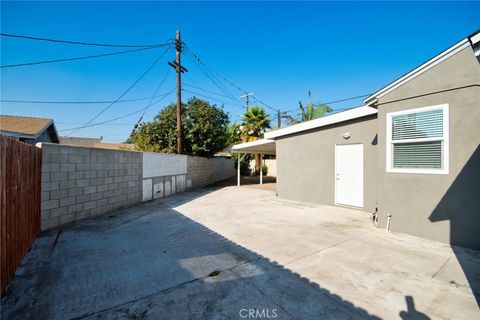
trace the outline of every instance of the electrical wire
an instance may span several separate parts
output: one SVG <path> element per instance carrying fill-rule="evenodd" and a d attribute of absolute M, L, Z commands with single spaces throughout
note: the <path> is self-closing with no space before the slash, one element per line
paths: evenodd
<path fill-rule="evenodd" d="M 133 115 L 143 111 L 147 109 L 152 106 L 157 104 L 163 100 L 172 93 L 176 90 L 175 88 L 164 94 L 162 98 L 151 104 L 147 106 L 132 112 L 112 119 L 92 124 L 80 126 L 80 127 L 58 130 L 59 132 L 68 131 L 90 127 L 91 127 L 108 124 L 108 123 L 122 119 Z"/>
<path fill-rule="evenodd" d="M 130 136 L 131 138 L 135 132 L 146 113 L 153 100 L 153 98 L 152 98 L 147 105 L 147 106 L 143 112 L 139 119 L 134 125 L 131 133 Z M 165 74 L 165 75 L 161 81 L 155 92 L 153 96 L 156 96 L 158 92 L 166 80 L 167 78 L 171 73 L 172 69 L 169 68 Z"/>
<path fill-rule="evenodd" d="M 85 126 L 89 125 L 91 123 L 96 119 L 102 114 L 110 108 L 119 100 L 129 92 L 137 84 L 141 81 L 144 77 L 160 60 L 170 49 L 170 47 L 166 47 L 168 48 L 153 62 L 133 84 L 118 97 L 115 101 L 110 104 L 97 114 L 85 124 Z M 82 129 L 82 127 L 79 127 L 74 130 L 67 135 L 69 135 Z"/>
<path fill-rule="evenodd" d="M 171 42 L 163 44 L 138 45 L 124 44 L 116 44 L 98 43 L 84 42 L 67 40 L 63 40 L 47 38 L 30 36 L 2 33 L 0 35 L 4 37 L 8 37 L 26 39 L 30 40 L 43 41 L 58 43 L 89 46 L 106 47 L 117 47 L 132 48 L 155 47 L 170 45 L 172 44 Z"/>
<path fill-rule="evenodd" d="M 207 65 L 185 44 L 184 44 L 187 49 L 188 49 L 189 53 L 193 56 L 194 60 L 201 64 L 203 66 L 208 70 L 209 70 L 215 75 L 227 83 L 241 92 L 245 94 L 248 94 L 248 92 L 236 85 L 220 74 Z M 277 109 L 272 107 L 265 103 L 261 100 L 253 96 L 252 95 L 252 99 L 256 101 L 266 107 L 276 112 L 279 110 Z"/>
<path fill-rule="evenodd" d="M 102 104 L 111 103 L 115 101 L 113 100 L 90 101 L 53 101 L 31 100 L 13 100 L 1 99 L 0 102 L 11 103 L 17 103 L 40 104 Z M 159 96 L 154 96 L 146 97 L 131 99 L 126 99 L 117 101 L 116 103 L 121 103 L 141 101 L 148 100 L 162 96 L 163 95 L 157 95 Z"/>
<path fill-rule="evenodd" d="M 223 104 L 227 104 L 226 102 L 217 98 L 203 94 L 187 89 L 182 88 L 184 89 L 181 90 L 195 95 L 196 95 L 209 99 L 219 102 Z M 243 110 L 243 106 L 241 109 Z"/>
<path fill-rule="evenodd" d="M 215 78 L 215 75 L 221 79 L 232 85 L 237 88 L 239 88 L 229 81 L 222 76 L 217 73 L 212 69 L 205 64 L 194 52 L 185 45 L 184 43 L 185 47 L 192 56 L 194 61 L 198 63 L 199 64 L 199 68 L 223 93 L 230 97 L 230 99 L 241 106 L 243 109 L 243 105 L 234 97 L 230 91 Z"/>
<path fill-rule="evenodd" d="M 35 65 L 51 63 L 63 62 L 88 59 L 102 57 L 117 55 L 135 52 L 156 49 L 160 47 L 147 47 L 145 48 L 136 49 L 106 53 L 102 54 L 68 58 L 57 59 L 51 60 L 46 60 L 30 62 L 16 64 L 4 65 L 0 66 L 1 69 L 6 68 L 19 67 Z"/>
<path fill-rule="evenodd" d="M 208 93 L 213 94 L 230 99 L 231 99 L 231 97 L 223 94 L 218 93 L 214 91 L 209 90 L 201 88 L 202 87 L 192 85 L 187 83 L 182 83 L 183 86 L 191 87 L 192 88 L 203 91 Z"/>
<path fill-rule="evenodd" d="M 210 74 L 208 70 L 204 69 L 205 68 L 201 65 L 196 66 L 201 72 L 221 91 L 230 99 L 241 107 L 243 108 L 242 104 L 224 87 L 214 76 L 215 75 Z"/>
<path fill-rule="evenodd" d="M 343 99 L 326 102 L 325 102 L 321 104 L 329 105 L 338 103 L 348 101 L 357 99 L 369 96 L 372 94 L 364 94 L 366 95 L 361 95 L 347 98 L 343 98 Z M 299 110 L 297 109 L 292 109 L 290 110 L 285 111 L 287 112 L 294 112 Z M 350 109 L 355 108 L 357 107 L 349 107 L 345 109 Z M 337 109 L 333 111 L 339 110 L 343 110 L 341 109 Z"/>

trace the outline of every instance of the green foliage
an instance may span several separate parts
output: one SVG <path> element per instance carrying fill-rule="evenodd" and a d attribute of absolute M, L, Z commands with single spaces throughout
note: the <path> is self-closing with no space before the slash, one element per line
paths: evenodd
<path fill-rule="evenodd" d="M 312 103 L 310 99 L 311 97 L 311 93 L 309 90 L 308 95 L 310 100 L 306 106 L 299 100 L 299 109 L 298 118 L 290 116 L 286 116 L 287 120 L 290 124 L 294 124 L 319 118 L 324 116 L 328 113 L 334 111 L 331 107 L 325 104 L 320 104 Z"/>
<path fill-rule="evenodd" d="M 268 174 L 268 166 L 264 164 L 263 164 L 261 168 L 262 172 L 262 175 L 265 176 Z"/>
<path fill-rule="evenodd" d="M 242 117 L 242 141 L 251 141 L 256 140 L 262 137 L 266 129 L 271 128 L 270 124 L 271 120 L 265 110 L 261 107 L 254 106 L 250 108 Z"/>
<path fill-rule="evenodd" d="M 182 113 L 183 125 L 182 129 L 184 154 L 209 157 L 218 152 L 223 150 L 228 144 L 229 137 L 227 131 L 229 121 L 228 116 L 223 109 L 210 104 L 206 101 L 196 98 L 192 98 L 186 102 L 182 107 Z M 132 143 L 135 143 L 140 151 L 158 152 L 167 153 L 175 153 L 177 142 L 176 113 L 176 104 L 170 104 L 159 112 L 154 118 L 153 121 L 141 124 L 136 132 L 128 141 Z"/>
<path fill-rule="evenodd" d="M 171 153 L 175 153 L 176 151 L 177 138 L 176 123 L 176 104 L 170 104 L 160 111 L 154 118 L 152 122 L 141 123 L 134 135 L 130 137 L 128 142 L 136 144 L 140 151 Z M 182 109 L 186 109 L 184 105 Z"/>
<path fill-rule="evenodd" d="M 227 144 L 228 146 L 232 146 L 236 144 L 242 143 L 241 128 L 240 124 L 236 123 L 231 123 L 227 128 L 228 143 Z"/>
<path fill-rule="evenodd" d="M 191 98 L 187 103 L 184 121 L 185 152 L 190 155 L 203 156 L 209 157 L 216 153 L 226 148 L 228 144 L 228 128 L 229 120 L 228 115 L 224 112 L 223 108 L 219 108 L 211 105 L 206 101 L 195 98 Z"/>
<path fill-rule="evenodd" d="M 250 169 L 249 165 L 251 160 L 253 159 L 253 155 L 251 154 L 240 154 L 240 173 L 243 175 L 250 175 Z M 235 169 L 237 169 L 238 163 L 238 158 L 239 154 L 238 153 L 234 153 L 232 154 L 232 158 L 234 161 L 235 165 Z"/>

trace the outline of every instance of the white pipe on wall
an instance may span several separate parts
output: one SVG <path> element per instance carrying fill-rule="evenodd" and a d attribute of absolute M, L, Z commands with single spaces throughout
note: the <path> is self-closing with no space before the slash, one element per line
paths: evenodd
<path fill-rule="evenodd" d="M 263 154 L 260 154 L 260 161 L 261 159 L 260 164 L 260 184 L 263 184 L 263 172 L 262 168 L 263 164 Z"/>
<path fill-rule="evenodd" d="M 240 153 L 237 153 L 238 158 L 237 173 L 237 186 L 240 186 L 240 160 L 241 156 Z"/>

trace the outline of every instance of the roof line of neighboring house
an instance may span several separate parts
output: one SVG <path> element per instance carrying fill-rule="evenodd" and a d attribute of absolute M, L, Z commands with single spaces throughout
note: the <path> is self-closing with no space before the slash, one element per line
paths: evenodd
<path fill-rule="evenodd" d="M 364 101 L 366 105 L 373 105 L 382 97 L 427 71 L 457 53 L 470 46 L 474 47 L 475 55 L 480 56 L 480 50 L 478 46 L 480 42 L 480 30 L 477 31 L 442 52 L 404 75 L 398 79 L 366 98 Z"/>
<path fill-rule="evenodd" d="M 53 134 L 52 136 L 53 140 L 57 143 L 59 143 L 59 139 L 58 132 L 54 123 L 53 119 L 41 118 L 32 117 L 24 116 L 17 116 L 3 115 L 1 116 L 8 117 L 13 117 L 27 119 L 41 119 L 48 120 L 48 122 L 35 133 L 28 133 L 19 131 L 3 129 L 0 129 L 1 132 L 10 134 L 8 135 L 10 136 L 20 138 L 32 139 L 36 139 L 41 135 L 43 134 L 45 130 L 48 130 L 51 126 L 53 130 Z"/>
<path fill-rule="evenodd" d="M 292 134 L 321 127 L 346 121 L 375 114 L 379 111 L 375 108 L 367 106 L 361 106 L 355 108 L 329 115 L 319 118 L 304 122 L 280 129 L 275 130 L 267 132 L 264 135 L 265 139 L 273 139 L 278 137 Z"/>

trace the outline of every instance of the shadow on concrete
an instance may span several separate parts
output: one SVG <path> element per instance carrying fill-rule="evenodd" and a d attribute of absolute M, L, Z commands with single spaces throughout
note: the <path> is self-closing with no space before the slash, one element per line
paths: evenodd
<path fill-rule="evenodd" d="M 468 248 L 480 251 L 480 146 L 478 146 L 472 155 L 431 214 L 429 220 L 433 222 L 448 220 L 450 221 L 450 243 L 455 254 L 464 272 L 475 297 L 479 306 L 480 304 L 480 266 L 478 263 L 478 257 L 480 257 L 480 252 L 456 247 L 457 246 Z"/>
<path fill-rule="evenodd" d="M 259 185 L 260 181 L 260 177 L 257 175 L 241 175 L 241 186 L 252 185 Z M 220 182 L 213 184 L 212 187 L 216 188 L 221 187 L 232 186 L 236 186 L 237 184 L 237 177 L 235 176 Z M 269 176 L 265 176 L 264 178 L 263 176 L 263 184 L 275 184 L 276 182 L 276 177 Z"/>
<path fill-rule="evenodd" d="M 405 298 L 407 307 L 407 311 L 402 311 L 398 314 L 402 320 L 429 320 L 432 319 L 425 314 L 415 309 L 414 300 L 412 296 L 406 296 Z"/>
<path fill-rule="evenodd" d="M 175 208 L 194 199 L 204 196 L 215 189 L 204 189 L 151 201 L 135 207 L 120 210 L 104 216 L 79 221 L 41 234 L 8 287 L 2 302 L 2 319 L 81 319 L 88 318 L 114 319 L 125 318 L 132 319 L 241 318 L 239 314 L 255 310 L 255 314 L 276 314 L 278 319 L 381 319 L 376 316 L 322 287 L 268 259 L 237 244 L 179 213 Z"/>

